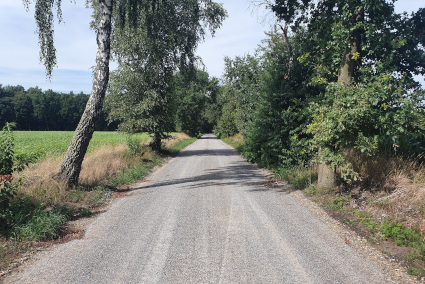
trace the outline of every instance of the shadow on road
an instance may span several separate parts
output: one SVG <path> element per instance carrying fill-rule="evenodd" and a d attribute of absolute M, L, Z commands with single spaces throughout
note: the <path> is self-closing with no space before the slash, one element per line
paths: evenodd
<path fill-rule="evenodd" d="M 227 166 L 215 169 L 210 169 L 203 174 L 186 178 L 166 180 L 144 186 L 137 187 L 135 190 L 139 189 L 156 188 L 175 185 L 184 185 L 185 188 L 194 188 L 205 189 L 209 187 L 230 186 L 243 186 L 249 190 L 256 191 L 260 188 L 262 188 L 265 181 L 263 176 L 260 174 L 255 166 L 248 164 L 244 161 L 239 161 L 231 163 Z"/>
<path fill-rule="evenodd" d="M 239 154 L 232 149 L 211 149 L 207 150 L 186 150 L 180 153 L 179 157 L 198 156 L 234 156 Z"/>

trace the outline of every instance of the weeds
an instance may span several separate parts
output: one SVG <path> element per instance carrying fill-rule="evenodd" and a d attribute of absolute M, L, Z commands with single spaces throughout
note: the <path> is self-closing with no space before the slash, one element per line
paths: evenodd
<path fill-rule="evenodd" d="M 317 181 L 317 173 L 314 169 L 300 166 L 301 167 L 289 168 L 281 168 L 274 170 L 274 173 L 276 177 L 281 178 L 286 180 L 292 185 L 298 188 L 304 188 L 308 187 Z"/>
<path fill-rule="evenodd" d="M 391 220 L 386 220 L 379 228 L 380 233 L 381 233 L 387 238 L 393 240 L 396 244 L 404 246 L 413 247 L 418 246 L 421 242 L 421 236 L 411 228 L 406 228 L 400 224 L 396 223 Z"/>
<path fill-rule="evenodd" d="M 415 267 L 408 267 L 406 270 L 407 273 L 409 274 L 417 277 L 417 280 L 419 280 L 423 277 L 425 276 L 425 272 L 424 269 Z"/>
<path fill-rule="evenodd" d="M 19 240 L 35 241 L 44 240 L 48 240 L 56 238 L 58 235 L 59 229 L 64 225 L 68 218 L 64 215 L 59 212 L 54 210 L 46 212 L 41 210 L 36 210 L 31 216 L 28 221 L 24 224 L 16 226 L 13 231 L 12 236 L 14 239 Z"/>

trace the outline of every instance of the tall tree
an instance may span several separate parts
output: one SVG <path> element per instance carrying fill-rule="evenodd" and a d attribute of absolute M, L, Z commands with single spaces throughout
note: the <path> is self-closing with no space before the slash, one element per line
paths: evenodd
<path fill-rule="evenodd" d="M 158 151 L 161 146 L 161 139 L 167 136 L 165 132 L 173 129 L 173 118 L 171 103 L 173 74 L 178 70 L 192 69 L 196 63 L 195 51 L 199 42 L 203 40 L 205 35 L 208 30 L 213 34 L 221 24 L 227 12 L 221 6 L 211 1 L 185 0 L 172 0 L 174 1 L 147 2 L 143 9 L 139 11 L 140 23 L 136 29 L 131 29 L 129 22 L 121 24 L 117 22 L 123 28 L 114 30 L 112 45 L 112 50 L 119 63 L 119 67 L 112 77 L 108 98 L 111 119 L 121 121 L 120 129 L 129 132 L 137 132 L 146 131 L 151 133 L 153 137 L 152 147 Z"/>
<path fill-rule="evenodd" d="M 163 25 L 168 24 L 162 21 L 154 22 L 160 18 L 154 17 L 158 7 L 167 6 L 172 7 L 177 1 L 136 0 L 115 1 L 111 0 L 94 0 L 89 2 L 94 9 L 98 48 L 92 90 L 84 112 L 78 125 L 59 172 L 58 177 L 70 185 L 77 184 L 82 162 L 95 128 L 96 122 L 100 116 L 109 79 L 109 72 L 110 48 L 113 14 L 113 10 L 118 10 L 115 27 L 124 28 L 128 22 L 130 29 L 145 28 L 149 33 L 161 35 L 164 40 L 168 35 L 163 33 Z M 62 21 L 61 0 L 35 0 L 35 16 L 41 49 L 40 54 L 40 59 L 46 67 L 47 77 L 51 76 L 53 67 L 57 64 L 54 42 L 54 11 L 56 7 L 58 20 Z M 206 25 L 214 30 L 221 23 L 221 19 L 209 17 L 221 6 L 213 5 L 211 0 L 200 0 L 198 1 L 186 1 L 188 6 L 180 6 L 174 11 L 176 15 L 188 15 L 206 21 Z M 204 28 L 198 28 L 193 36 L 204 36 Z M 193 55 L 194 47 L 187 52 L 181 50 L 184 54 Z M 27 8 L 31 4 L 32 0 L 23 0 Z M 192 22 L 187 22 L 189 26 L 183 26 L 183 31 L 191 26 Z M 143 10 L 149 17 L 141 18 Z M 181 56 L 182 61 L 189 57 Z M 190 42 L 193 38 L 185 39 Z M 192 8 L 186 10 L 180 8 Z"/>
<path fill-rule="evenodd" d="M 336 133 L 341 125 L 343 130 L 348 128 L 349 121 L 343 126 L 341 117 L 334 124 L 330 122 L 324 109 L 331 110 L 336 110 L 336 105 L 344 104 L 342 94 L 349 96 L 345 101 L 352 100 L 350 109 L 357 109 L 353 101 L 357 103 L 362 101 L 361 93 L 368 93 L 381 84 L 389 84 L 389 92 L 380 90 L 382 99 L 378 100 L 381 106 L 389 104 L 391 108 L 385 108 L 385 113 L 392 109 L 403 108 L 411 103 L 401 104 L 395 98 L 404 93 L 406 97 L 414 97 L 406 94 L 415 91 L 415 85 L 412 75 L 424 72 L 425 60 L 423 47 L 424 41 L 424 9 L 421 9 L 412 16 L 396 14 L 394 10 L 394 1 L 378 0 L 321 0 L 317 1 L 307 0 L 275 0 L 270 6 L 280 20 L 292 25 L 295 32 L 302 26 L 307 27 L 311 49 L 301 59 L 316 67 L 316 73 L 312 79 L 312 83 L 328 86 L 325 95 L 327 99 L 322 102 L 323 110 L 317 104 L 313 106 L 317 110 L 315 120 L 309 129 L 313 133 L 322 151 L 318 158 L 323 162 L 337 159 L 341 160 L 341 156 L 330 154 L 338 150 L 342 145 L 349 146 L 348 140 L 342 141 L 342 133 Z M 333 184 L 334 176 L 330 166 L 322 163 L 319 167 L 319 186 L 328 186 Z M 369 140 L 358 126 L 351 125 L 350 141 Z M 391 73 L 394 79 L 403 78 L 395 81 L 381 78 Z M 391 87 L 395 82 L 399 88 L 398 95 L 391 92 L 398 92 Z M 416 98 L 412 100 L 413 109 L 418 108 Z M 374 132 L 370 132 L 375 134 L 379 133 L 377 125 Z M 369 106 L 372 110 L 377 106 L 373 104 Z M 330 138 L 330 132 L 336 135 Z M 358 108 L 365 108 L 366 103 Z M 381 117 L 386 123 L 390 121 Z M 338 163 L 333 163 L 333 168 Z"/>

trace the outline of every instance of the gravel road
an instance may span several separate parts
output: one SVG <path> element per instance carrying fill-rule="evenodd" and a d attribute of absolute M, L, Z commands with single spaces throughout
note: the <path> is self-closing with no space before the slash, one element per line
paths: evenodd
<path fill-rule="evenodd" d="M 191 145 L 177 157 L 150 175 L 149 180 L 138 185 L 129 197 L 119 200 L 106 212 L 89 225 L 84 238 L 61 245 L 42 255 L 15 278 L 13 283 L 387 283 L 382 269 L 373 262 L 366 260 L 288 193 L 264 187 L 265 177 L 262 172 L 239 157 L 233 149 L 211 135 L 206 135 Z"/>

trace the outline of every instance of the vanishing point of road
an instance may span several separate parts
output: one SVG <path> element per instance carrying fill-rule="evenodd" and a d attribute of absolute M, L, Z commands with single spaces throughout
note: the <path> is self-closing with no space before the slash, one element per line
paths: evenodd
<path fill-rule="evenodd" d="M 326 283 L 386 283 L 383 271 L 375 264 L 365 259 L 330 230 L 327 226 L 287 193 L 270 189 L 264 186 L 265 178 L 258 169 L 241 158 L 235 151 L 212 135 L 206 135 L 191 145 L 178 156 L 149 176 L 149 180 L 141 183 L 133 190 L 130 196 L 119 200 L 106 212 L 89 225 L 84 238 L 72 241 L 54 248 L 21 272 L 16 283 Z"/>

